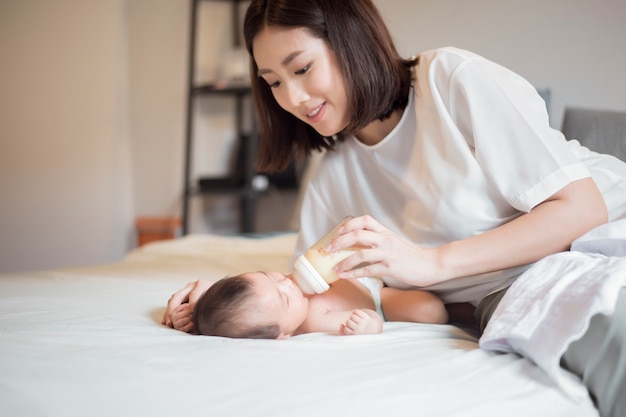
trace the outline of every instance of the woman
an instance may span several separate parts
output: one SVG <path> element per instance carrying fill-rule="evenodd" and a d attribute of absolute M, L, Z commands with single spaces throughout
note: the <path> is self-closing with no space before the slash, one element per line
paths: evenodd
<path fill-rule="evenodd" d="M 531 84 L 507 69 L 467 51 L 447 48 L 425 52 L 410 60 L 400 58 L 381 17 L 370 0 L 253 0 L 245 17 L 244 36 L 251 59 L 252 86 L 260 124 L 259 168 L 268 171 L 284 169 L 293 154 L 305 155 L 313 150 L 326 149 L 325 155 L 305 194 L 301 215 L 301 227 L 296 256 L 347 215 L 355 215 L 329 249 L 360 245 L 366 248 L 336 265 L 341 278 L 352 279 L 367 276 L 381 276 L 387 285 L 398 288 L 419 288 L 433 291 L 447 303 L 471 302 L 483 328 L 506 289 L 530 264 L 550 254 L 568 249 L 573 240 L 596 226 L 626 215 L 626 164 L 610 156 L 595 154 L 549 127 L 545 105 Z M 563 366 L 582 377 L 604 417 L 626 414 L 624 371 L 626 360 L 624 326 L 617 325 L 619 317 L 626 317 L 623 309 L 604 319 L 602 337 L 612 339 L 619 349 L 594 352 L 592 329 L 562 357 Z M 194 301 L 204 288 L 202 283 L 188 286 L 172 297 L 163 322 L 172 323 L 171 311 L 181 303 Z M 590 356 L 594 355 L 613 367 L 609 373 Z M 617 306 L 626 306 L 623 289 Z"/>

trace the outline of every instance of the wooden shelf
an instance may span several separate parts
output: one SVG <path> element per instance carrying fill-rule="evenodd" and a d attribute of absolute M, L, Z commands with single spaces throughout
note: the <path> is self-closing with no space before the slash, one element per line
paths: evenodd
<path fill-rule="evenodd" d="M 215 84 L 208 84 L 204 85 L 200 85 L 192 88 L 192 94 L 199 95 L 246 95 L 251 94 L 251 90 L 250 85 L 234 85 L 218 86 Z"/>

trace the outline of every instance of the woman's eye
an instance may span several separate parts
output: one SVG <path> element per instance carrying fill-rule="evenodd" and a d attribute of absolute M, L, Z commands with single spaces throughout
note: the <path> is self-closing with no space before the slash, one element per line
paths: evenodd
<path fill-rule="evenodd" d="M 268 82 L 269 87 L 272 88 L 276 88 L 280 86 L 280 81 L 276 81 L 272 83 L 270 83 Z"/>
<path fill-rule="evenodd" d="M 295 72 L 296 75 L 300 75 L 304 74 L 310 69 L 311 65 L 310 63 L 303 68 Z"/>

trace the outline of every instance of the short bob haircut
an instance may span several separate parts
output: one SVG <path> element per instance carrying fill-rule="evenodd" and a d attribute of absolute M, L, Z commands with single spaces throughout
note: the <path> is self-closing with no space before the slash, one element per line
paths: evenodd
<path fill-rule="evenodd" d="M 373 121 L 386 119 L 396 110 L 406 108 L 412 77 L 411 69 L 416 63 L 415 59 L 402 59 L 398 53 L 385 23 L 371 0 L 252 0 L 244 19 L 244 39 L 251 58 L 250 63 L 252 92 L 260 127 L 260 138 L 257 167 L 262 172 L 276 172 L 286 168 L 294 156 L 301 157 L 309 155 L 312 150 L 332 149 L 337 141 L 342 141 L 346 136 L 355 134 Z M 281 108 L 275 100 L 270 87 L 258 74 L 258 68 L 254 60 L 253 40 L 266 26 L 275 26 L 305 29 L 314 37 L 324 40 L 335 55 L 344 79 L 348 100 L 349 121 L 345 129 L 331 138 L 322 136 L 310 126 Z"/>

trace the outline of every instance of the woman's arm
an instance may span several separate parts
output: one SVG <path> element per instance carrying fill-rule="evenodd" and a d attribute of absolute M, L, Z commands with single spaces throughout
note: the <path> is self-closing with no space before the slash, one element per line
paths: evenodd
<path fill-rule="evenodd" d="M 346 223 L 340 231 L 341 235 L 335 239 L 327 249 L 331 251 L 356 245 L 367 247 L 337 264 L 336 269 L 342 278 L 356 278 L 368 276 L 390 276 L 411 285 L 422 287 L 439 283 L 455 278 L 505 269 L 534 262 L 550 254 L 568 249 L 573 240 L 593 228 L 607 221 L 608 215 L 604 201 L 594 181 L 590 177 L 569 184 L 525 214 L 508 223 L 487 232 L 465 239 L 448 243 L 436 248 L 421 248 L 391 232 L 369 216 L 358 217 Z M 361 263 L 366 265 L 354 268 Z"/>

